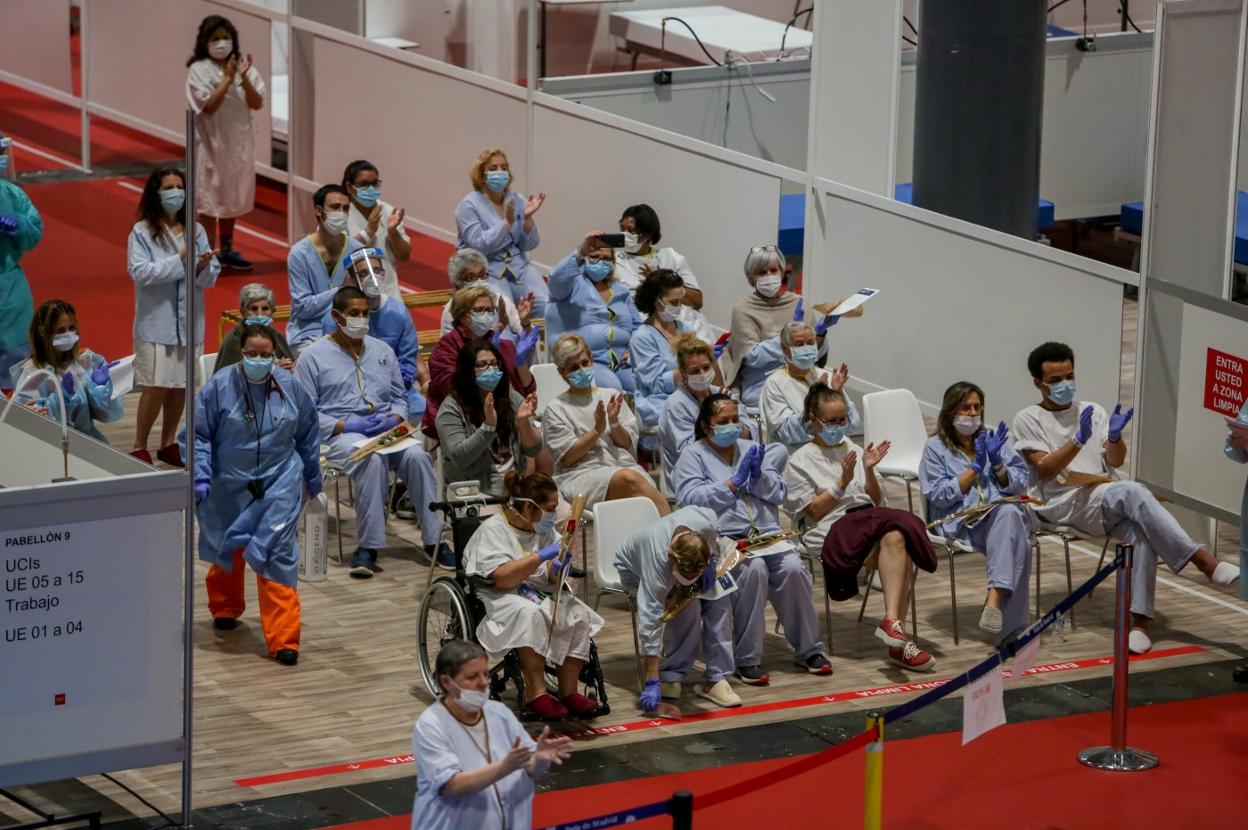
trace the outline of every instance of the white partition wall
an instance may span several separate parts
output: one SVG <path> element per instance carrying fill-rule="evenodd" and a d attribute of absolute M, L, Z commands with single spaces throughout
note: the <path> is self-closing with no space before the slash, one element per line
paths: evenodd
<path fill-rule="evenodd" d="M 6 22 L 0 26 L 0 80 L 17 83 L 60 98 L 56 93 L 72 97 L 74 93 L 69 49 L 70 27 L 70 0 L 7 0 L 0 9 Z"/>

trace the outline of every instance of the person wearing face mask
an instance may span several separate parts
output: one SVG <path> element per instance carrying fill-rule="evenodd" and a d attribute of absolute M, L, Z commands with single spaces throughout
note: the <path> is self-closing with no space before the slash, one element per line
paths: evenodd
<path fill-rule="evenodd" d="M 752 291 L 734 306 L 730 322 L 731 338 L 728 351 L 727 382 L 740 386 L 743 392 L 755 385 L 743 376 L 739 381 L 737 375 L 751 368 L 760 386 L 766 374 L 781 364 L 778 342 L 773 348 L 754 350 L 758 346 L 774 339 L 785 324 L 795 319 L 794 314 L 799 297 L 786 289 L 786 260 L 783 253 L 774 244 L 752 247 L 744 262 L 744 274 Z M 747 405 L 752 405 L 752 395 L 745 398 Z"/>
<path fill-rule="evenodd" d="M 29 344 L 26 337 L 32 318 L 34 307 L 28 282 L 19 264 L 25 252 L 33 249 L 41 241 L 43 230 L 40 215 L 29 198 L 20 187 L 11 181 L 8 175 L 12 151 L 12 141 L 0 132 L 0 388 L 9 381 L 11 368 L 22 361 L 29 353 Z"/>
<path fill-rule="evenodd" d="M 603 628 L 603 619 L 565 587 L 559 606 L 559 618 L 551 628 L 552 600 L 556 585 L 564 578 L 570 558 L 561 567 L 556 560 L 562 547 L 555 526 L 559 495 L 555 482 L 546 473 L 521 474 L 514 470 L 506 474 L 502 493 L 508 500 L 501 512 L 486 519 L 469 540 L 464 553 L 464 574 L 491 579 L 493 587 L 477 589 L 486 611 L 475 633 L 493 663 L 499 661 L 509 651 L 517 648 L 526 692 L 525 709 L 542 720 L 593 718 L 598 712 L 598 702 L 578 692 L 580 671 L 589 657 L 591 637 Z M 546 661 L 557 667 L 558 697 L 544 691 Z"/>
<path fill-rule="evenodd" d="M 711 346 L 693 334 L 687 333 L 677 337 L 672 343 L 677 365 L 678 380 L 674 391 L 665 401 L 659 423 L 659 442 L 663 457 L 666 480 L 670 482 L 679 455 L 694 438 L 694 428 L 701 403 L 713 393 L 724 392 L 720 368 Z M 759 435 L 757 423 L 747 416 L 741 417 L 742 437 L 752 440 Z"/>
<path fill-rule="evenodd" d="M 974 383 L 963 381 L 951 385 L 944 393 L 935 434 L 925 443 L 918 473 L 928 522 L 943 519 L 959 512 L 1026 494 L 1030 475 L 1027 465 L 1008 440 L 1008 429 L 1002 420 L 994 430 L 983 426 L 984 392 Z M 1000 503 L 977 518 L 977 523 L 968 529 L 965 519 L 949 518 L 935 530 L 941 536 L 962 541 L 987 556 L 987 595 L 978 626 L 995 636 L 998 644 L 1029 623 L 1028 580 L 1030 569 L 1030 517 L 1023 503 Z"/>
<path fill-rule="evenodd" d="M 1123 432 L 1134 412 L 1117 404 L 1111 414 L 1095 403 L 1076 400 L 1074 353 L 1066 343 L 1047 342 L 1034 349 L 1028 357 L 1028 369 L 1042 400 L 1021 410 L 1013 421 L 1016 446 L 1034 473 L 1038 495 L 1043 504 L 1037 513 L 1048 522 L 1067 525 L 1092 536 L 1109 535 L 1134 546 L 1129 643 L 1131 653 L 1142 654 L 1152 649 L 1151 630 L 1159 557 L 1176 574 L 1191 563 L 1216 586 L 1228 586 L 1239 580 L 1240 570 L 1234 563 L 1222 562 L 1193 540 L 1145 487 L 1135 482 L 1119 480 L 1118 471 L 1126 461 L 1127 445 Z"/>
<path fill-rule="evenodd" d="M 939 563 L 922 520 L 912 513 L 883 506 L 883 495 L 874 469 L 889 451 L 890 441 L 861 448 L 847 437 L 848 401 L 844 394 L 821 383 L 812 386 L 805 399 L 806 420 L 814 427 L 814 439 L 791 454 L 784 475 L 787 490 L 784 506 L 791 516 L 806 518 L 806 530 L 801 539 L 808 551 L 820 551 L 828 596 L 839 602 L 858 596 L 857 576 L 864 564 L 881 575 L 885 605 L 885 615 L 874 635 L 888 646 L 888 662 L 914 672 L 933 672 L 937 662 L 904 631 L 904 619 L 911 586 L 911 563 L 927 572 L 934 573 Z"/>
<path fill-rule="evenodd" d="M 283 666 L 297 664 L 301 631 L 296 533 L 303 497 L 315 498 L 322 490 L 317 412 L 307 392 L 288 371 L 278 366 L 270 327 L 252 323 L 242 327 L 242 361 L 206 380 L 197 397 L 195 425 L 195 494 L 199 531 L 199 557 L 210 565 L 205 584 L 215 631 L 232 631 L 243 612 L 245 563 L 256 573 L 261 617 L 268 654 Z"/>
<path fill-rule="evenodd" d="M 88 349 L 81 348 L 75 309 L 67 301 L 55 299 L 43 302 L 35 312 L 30 325 L 29 337 L 31 356 L 10 369 L 13 403 L 27 405 L 46 412 L 53 420 L 60 422 L 62 398 L 66 409 L 65 417 L 69 427 L 107 444 L 107 440 L 94 423 L 119 420 L 124 412 L 121 398 L 114 399 L 109 370 L 114 364 Z"/>
<path fill-rule="evenodd" d="M 661 621 L 670 596 L 681 586 L 697 585 L 704 591 L 712 589 L 719 546 L 715 512 L 705 507 L 690 506 L 681 508 L 633 532 L 618 547 L 613 561 L 623 587 L 635 597 L 637 608 L 637 633 L 643 664 L 643 687 L 638 704 L 645 713 L 656 710 L 661 698 L 676 700 L 682 696 L 682 685 L 700 651 L 704 665 L 703 682 L 693 688 L 696 695 L 724 708 L 736 708 L 743 702 L 728 682 L 734 668 L 732 629 L 732 606 L 729 596 L 700 597 L 666 622 Z"/>
<path fill-rule="evenodd" d="M 769 441 L 784 444 L 791 452 L 810 441 L 813 434 L 811 425 L 804 417 L 804 401 L 809 390 L 815 383 L 822 383 L 837 391 L 841 391 L 849 376 L 847 365 L 843 363 L 837 368 L 830 370 L 815 367 L 819 352 L 817 330 L 804 322 L 790 322 L 781 329 L 780 338 L 784 365 L 771 373 L 764 384 L 759 401 L 762 426 Z M 855 405 L 848 398 L 849 433 L 861 432 L 861 420 Z"/>
<path fill-rule="evenodd" d="M 689 267 L 686 258 L 669 247 L 657 247 L 662 236 L 660 220 L 657 214 L 648 204 L 637 204 L 624 209 L 618 224 L 619 229 L 625 236 L 625 246 L 615 252 L 616 277 L 634 294 L 647 275 L 658 270 L 669 270 L 677 273 L 686 289 L 682 307 L 695 311 L 702 308 L 703 296 L 698 281 Z"/>
<path fill-rule="evenodd" d="M 498 317 L 496 302 L 489 289 L 479 287 L 469 287 L 457 291 L 452 298 L 452 313 L 456 323 L 449 333 L 441 338 L 430 355 L 429 364 L 430 381 L 428 391 L 428 404 L 421 427 L 429 437 L 436 437 L 436 415 L 441 403 L 451 391 L 453 379 L 461 350 L 466 343 L 475 338 L 489 337 L 503 359 L 501 368 L 508 378 L 511 388 L 523 396 L 536 393 L 536 383 L 528 367 L 534 359 L 541 334 L 541 327 L 533 327 L 515 342 L 501 337 L 497 331 Z"/>
<path fill-rule="evenodd" d="M 531 329 L 532 298 L 527 296 L 527 313 L 522 316 L 509 292 L 501 292 L 496 284 L 488 280 L 488 263 L 483 253 L 471 248 L 463 248 L 455 252 L 448 261 L 448 276 L 453 292 L 468 287 L 478 287 L 487 288 L 495 299 L 500 325 L 505 337 L 514 341 Z M 443 308 L 440 321 L 440 337 L 450 333 L 455 321 L 451 311 L 452 300 L 448 300 Z M 500 309 L 496 304 L 501 303 Z"/>
<path fill-rule="evenodd" d="M 646 471 L 637 464 L 635 453 L 638 434 L 636 418 L 619 392 L 599 388 L 594 384 L 595 367 L 586 341 L 576 334 L 566 334 L 555 341 L 551 351 L 552 359 L 569 388 L 549 403 L 542 417 L 543 438 L 555 465 L 555 479 L 564 498 L 571 501 L 583 493 L 591 507 L 599 501 L 636 496 L 649 497 L 662 517 L 672 510 Z"/>
<path fill-rule="evenodd" d="M 273 314 L 276 304 L 273 292 L 264 283 L 251 283 L 243 286 L 239 295 L 239 307 L 243 320 L 227 333 L 222 340 L 213 369 L 214 373 L 227 366 L 232 366 L 242 360 L 242 330 L 246 325 L 256 324 L 268 327 L 273 340 L 276 365 L 290 372 L 294 366 L 294 353 L 283 335 L 273 327 Z"/>
<path fill-rule="evenodd" d="M 438 701 L 426 708 L 417 721 L 412 740 L 412 753 L 417 765 L 417 783 L 410 830 L 531 830 L 533 805 L 534 783 L 552 765 L 559 765 L 571 755 L 572 739 L 567 736 L 554 737 L 547 726 L 536 739 L 531 737 L 505 704 L 489 699 L 490 675 L 486 652 L 478 645 L 461 639 L 443 643 L 436 656 L 435 673 L 442 692 Z"/>
<path fill-rule="evenodd" d="M 482 492 L 501 495 L 504 472 L 513 469 L 525 474 L 534 472 L 553 473 L 553 465 L 534 420 L 536 395 L 521 396 L 514 391 L 502 367 L 502 353 L 487 339 L 473 338 L 461 349 L 452 382 L 452 389 L 439 408 L 436 421 L 437 435 L 442 448 L 443 480 L 448 483 L 476 480 Z"/>
<path fill-rule="evenodd" d="M 527 197 L 512 190 L 513 180 L 506 155 L 501 149 L 493 148 L 481 152 L 469 171 L 473 190 L 462 199 L 455 211 L 457 230 L 456 248 L 471 248 L 482 252 L 488 258 L 488 278 L 498 291 L 507 293 L 517 305 L 526 297 L 532 294 L 533 316 L 545 317 L 548 294 L 546 282 L 530 262 L 529 255 L 541 242 L 534 219 L 547 197 L 542 193 Z"/>
<path fill-rule="evenodd" d="M 365 247 L 381 250 L 385 268 L 381 275 L 381 289 L 383 294 L 401 302 L 402 298 L 397 277 L 397 263 L 410 261 L 412 246 L 403 224 L 405 208 L 395 208 L 389 203 L 381 199 L 382 183 L 378 169 L 369 160 L 354 160 L 345 168 L 341 183 L 351 200 L 348 216 L 348 233 L 353 240 Z"/>
<path fill-rule="evenodd" d="M 235 219 L 253 210 L 255 189 L 255 145 L 251 114 L 264 106 L 266 87 L 249 54 L 243 55 L 239 49 L 238 31 L 232 22 L 219 15 L 210 15 L 202 20 L 198 30 L 193 53 L 187 62 L 186 97 L 195 114 L 194 127 L 196 134 L 196 192 L 199 215 L 207 220 L 211 229 L 210 240 L 219 238 L 222 266 L 243 272 L 253 267 L 233 246 Z"/>
<path fill-rule="evenodd" d="M 157 459 L 176 467 L 184 466 L 176 437 L 186 398 L 186 348 L 201 353 L 204 335 L 204 290 L 216 283 L 221 268 L 203 227 L 185 228 L 185 178 L 179 169 L 158 167 L 151 171 L 139 200 L 138 218 L 129 235 L 127 257 L 129 273 L 135 284 L 134 349 L 134 385 L 142 390 L 137 408 L 135 437 L 131 455 L 151 465 L 152 459 L 147 447 L 151 431 L 158 415 L 162 421 Z M 186 331 L 188 291 L 185 264 L 188 237 L 193 240 L 197 266 L 194 285 L 197 313 L 192 333 Z"/>
<path fill-rule="evenodd" d="M 594 231 L 586 235 L 576 250 L 558 263 L 550 273 L 550 302 L 544 318 L 552 339 L 571 332 L 578 334 L 589 344 L 594 362 L 595 384 L 603 388 L 621 389 L 631 394 L 635 391 L 633 362 L 630 350 L 631 338 L 642 322 L 628 289 L 614 277 L 613 250 L 602 241 L 602 231 Z"/>
<path fill-rule="evenodd" d="M 318 228 L 291 247 L 287 262 L 289 291 L 291 298 L 291 314 L 287 329 L 289 344 L 298 351 L 325 333 L 324 325 L 336 292 L 345 280 L 347 257 L 362 246 L 347 235 L 350 199 L 345 189 L 338 185 L 330 184 L 317 189 L 312 199 Z"/>
<path fill-rule="evenodd" d="M 695 427 L 696 440 L 682 451 L 673 473 L 678 505 L 700 505 L 716 512 L 719 534 L 737 540 L 780 531 L 778 509 L 787 492 L 782 473 L 789 453 L 778 443 L 766 446 L 742 439 L 737 403 L 724 394 L 712 394 L 702 402 Z M 746 559 L 731 572 L 739 588 L 730 595 L 733 611 L 735 675 L 747 685 L 768 685 L 769 677 L 761 667 L 765 627 L 765 606 L 769 598 L 794 652 L 794 663 L 813 675 L 831 675 L 832 669 L 818 636 L 818 620 L 811 593 L 812 578 L 795 548 Z"/>
<path fill-rule="evenodd" d="M 340 287 L 333 299 L 334 331 L 303 349 L 296 364 L 295 376 L 309 393 L 318 412 L 321 442 L 329 445 L 328 459 L 344 467 L 354 488 L 358 546 L 352 556 L 349 574 L 362 580 L 383 569 L 377 564 L 378 552 L 386 544 L 386 491 L 390 471 L 396 471 L 415 508 L 425 553 L 446 560 L 453 555 L 444 541 L 440 544 L 442 516 L 428 506 L 437 496 L 436 476 L 430 455 L 418 443 L 388 454 L 373 453 L 351 461 L 357 442 L 382 434 L 408 419 L 408 400 L 396 354 L 385 342 L 369 336 L 369 299 L 357 286 Z"/>
<path fill-rule="evenodd" d="M 631 360 L 634 367 L 634 402 L 638 417 L 644 427 L 653 429 L 657 427 L 665 402 L 674 391 L 680 379 L 673 344 L 682 331 L 678 322 L 686 289 L 679 275 L 671 270 L 656 270 L 650 272 L 638 288 L 635 301 L 638 311 L 645 316 L 645 322 L 634 332 L 629 345 Z"/>

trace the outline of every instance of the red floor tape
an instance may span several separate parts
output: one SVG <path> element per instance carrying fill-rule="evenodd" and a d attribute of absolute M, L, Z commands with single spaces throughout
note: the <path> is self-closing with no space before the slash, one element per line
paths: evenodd
<path fill-rule="evenodd" d="M 837 692 L 825 695 L 766 703 L 752 706 L 687 714 L 681 723 L 691 723 L 740 717 L 745 715 L 821 705 L 861 699 L 925 691 L 947 682 L 948 678 L 920 682 Z M 311 768 L 300 769 L 236 779 L 235 783 L 245 788 L 377 768 L 415 763 L 411 753 L 389 757 L 368 759 Z M 647 730 L 662 726 L 673 727 L 672 721 L 648 719 L 628 723 L 594 728 L 577 737 L 587 738 L 597 735 L 609 735 Z M 1062 672 L 1113 664 L 1112 656 L 1038 665 L 1027 671 L 1028 675 Z M 1197 644 L 1153 651 L 1143 655 L 1132 655 L 1132 661 L 1150 660 L 1202 653 L 1207 650 Z"/>

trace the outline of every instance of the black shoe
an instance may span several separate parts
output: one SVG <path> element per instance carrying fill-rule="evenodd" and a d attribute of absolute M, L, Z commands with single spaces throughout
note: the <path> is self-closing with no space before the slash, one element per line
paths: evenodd
<path fill-rule="evenodd" d="M 1234 682 L 1243 684 L 1248 683 L 1248 663 L 1242 663 L 1234 668 L 1232 674 L 1232 678 Z"/>
<path fill-rule="evenodd" d="M 281 649 L 275 655 L 276 662 L 285 666 L 292 666 L 297 664 L 298 660 L 298 651 L 291 649 Z"/>
<path fill-rule="evenodd" d="M 441 566 L 448 569 L 454 569 L 456 565 L 454 551 L 446 542 L 440 542 L 435 545 L 428 545 L 425 549 L 427 554 L 433 559 L 435 547 L 437 552 L 436 557 L 437 563 Z"/>
<path fill-rule="evenodd" d="M 237 627 L 238 623 L 237 618 L 229 617 L 215 617 L 213 620 L 213 628 L 218 631 L 228 631 Z"/>
<path fill-rule="evenodd" d="M 362 579 L 371 578 L 374 572 L 373 568 L 376 564 L 376 552 L 368 549 L 357 548 L 352 556 L 348 572 L 351 577 Z"/>
<path fill-rule="evenodd" d="M 231 249 L 222 250 L 217 257 L 222 267 L 240 271 L 249 271 L 253 269 L 253 264 L 244 258 L 235 250 Z"/>
<path fill-rule="evenodd" d="M 737 678 L 747 685 L 758 686 L 765 686 L 769 684 L 769 677 L 766 673 L 762 671 L 760 666 L 755 665 L 753 666 L 738 666 L 734 673 Z"/>
<path fill-rule="evenodd" d="M 398 518 L 408 520 L 412 520 L 416 519 L 416 513 L 405 485 L 401 482 L 396 482 L 390 503 L 390 511 Z"/>

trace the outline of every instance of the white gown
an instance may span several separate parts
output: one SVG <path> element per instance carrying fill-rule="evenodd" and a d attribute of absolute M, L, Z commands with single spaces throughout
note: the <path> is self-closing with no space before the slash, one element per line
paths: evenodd
<path fill-rule="evenodd" d="M 186 87 L 187 99 L 196 116 L 194 120 L 198 150 L 196 158 L 197 209 L 209 216 L 220 218 L 240 217 L 254 208 L 255 181 L 255 141 L 252 124 L 252 112 L 247 103 L 240 76 L 236 75 L 233 86 L 213 114 L 202 113 L 202 108 L 224 76 L 224 70 L 211 59 L 205 58 L 189 66 Z M 259 73 L 253 67 L 248 70 L 248 79 L 262 98 L 266 95 L 266 87 Z"/>
<path fill-rule="evenodd" d="M 616 447 L 609 434 L 601 436 L 581 459 L 567 467 L 562 462 L 563 456 L 582 435 L 594 428 L 597 401 L 609 401 L 612 395 L 624 394 L 618 390 L 595 388 L 591 396 L 564 391 L 550 403 L 543 415 L 543 439 L 555 461 L 555 479 L 564 498 L 571 502 L 578 494 L 585 494 L 589 507 L 605 499 L 611 478 L 618 469 L 631 468 L 645 475 L 634 455 L 638 434 L 637 420 L 627 403 L 620 408 L 619 421 L 631 437 L 630 449 Z"/>

